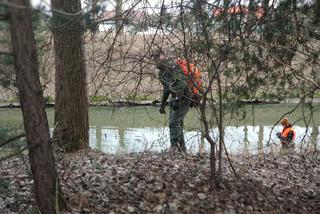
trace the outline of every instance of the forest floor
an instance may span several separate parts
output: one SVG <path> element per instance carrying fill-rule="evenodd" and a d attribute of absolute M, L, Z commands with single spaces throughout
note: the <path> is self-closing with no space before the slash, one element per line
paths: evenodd
<path fill-rule="evenodd" d="M 319 213 L 320 207 L 320 155 L 302 154 L 288 154 L 244 156 L 231 156 L 231 161 L 236 173 L 232 171 L 229 162 L 224 158 L 222 168 L 223 175 L 219 188 L 212 189 L 209 184 L 210 172 L 210 163 L 208 155 L 201 156 L 166 153 L 151 154 L 149 153 L 111 156 L 92 150 L 87 150 L 71 154 L 56 154 L 57 168 L 63 192 L 70 209 L 67 213 L 225 213 L 229 214 L 238 213 Z M 35 200 L 32 191 L 32 182 L 30 170 L 26 156 L 0 162 L 0 213 L 35 213 Z"/>

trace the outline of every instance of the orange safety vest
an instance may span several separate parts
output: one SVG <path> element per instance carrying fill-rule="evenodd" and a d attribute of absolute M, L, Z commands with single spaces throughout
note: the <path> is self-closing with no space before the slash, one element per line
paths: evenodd
<path fill-rule="evenodd" d="M 181 68 L 183 72 L 188 78 L 187 84 L 189 88 L 194 94 L 199 95 L 199 90 L 201 90 L 202 85 L 201 76 L 201 72 L 193 63 L 189 63 L 189 70 L 187 66 L 188 64 L 187 60 L 185 60 L 177 59 L 176 62 Z"/>
<path fill-rule="evenodd" d="M 295 138 L 295 134 L 296 136 L 294 129 L 293 131 L 293 127 L 291 126 L 286 126 L 288 127 L 284 127 L 281 133 L 281 137 L 286 138 L 287 138 L 290 132 L 292 131 L 293 132 L 293 136 L 292 140 L 296 139 Z M 288 142 L 283 142 L 286 143 Z"/>

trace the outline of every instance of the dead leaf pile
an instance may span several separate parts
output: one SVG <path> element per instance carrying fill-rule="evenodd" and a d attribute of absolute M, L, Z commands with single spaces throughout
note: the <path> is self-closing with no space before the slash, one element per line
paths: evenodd
<path fill-rule="evenodd" d="M 246 157 L 242 156 L 232 157 L 232 163 L 239 177 L 230 170 L 229 163 L 225 159 L 223 165 L 223 177 L 219 188 L 212 189 L 209 183 L 210 173 L 208 156 L 203 157 L 191 155 L 187 155 L 163 153 L 158 154 L 150 153 L 111 156 L 92 150 L 69 154 L 56 154 L 57 168 L 62 189 L 70 210 L 64 213 L 186 213 L 316 213 L 320 208 L 320 165 L 320 161 L 316 156 L 308 155 L 289 155 L 276 157 L 269 155 L 264 158 L 257 156 Z M 35 200 L 32 191 L 32 179 L 30 179 L 30 170 L 22 163 L 27 162 L 17 158 L 0 163 L 0 213 L 22 213 L 35 207 Z"/>

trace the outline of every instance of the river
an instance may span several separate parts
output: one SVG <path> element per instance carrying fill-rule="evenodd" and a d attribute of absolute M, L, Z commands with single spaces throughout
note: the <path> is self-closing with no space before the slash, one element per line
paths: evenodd
<path fill-rule="evenodd" d="M 156 151 L 164 151 L 169 147 L 168 110 L 166 115 L 160 115 L 158 111 L 158 107 L 152 107 L 91 107 L 89 115 L 90 119 L 90 147 L 109 154 L 140 152 L 145 150 Z M 224 139 L 227 150 L 231 153 L 254 153 L 280 148 L 279 141 L 274 135 L 282 129 L 279 125 L 273 126 L 284 114 L 292 109 L 295 105 L 274 104 L 272 105 L 245 106 L 245 112 L 231 117 L 229 113 L 225 118 L 225 137 Z M 299 107 L 296 111 L 286 116 L 293 122 L 297 136 L 295 140 L 296 145 L 296 149 L 302 148 L 309 148 L 320 144 L 319 128 L 320 124 L 320 112 L 315 112 L 311 118 L 309 109 Z M 201 136 L 201 124 L 199 120 L 199 114 L 195 109 L 191 109 L 188 114 L 185 121 L 185 135 L 188 151 L 192 153 L 196 153 L 200 151 L 208 151 L 209 145 Z M 20 109 L 0 109 L 0 127 L 7 128 L 22 129 L 22 115 Z M 48 107 L 47 112 L 49 124 L 52 132 L 53 122 L 53 109 Z M 211 136 L 216 140 L 218 136 L 217 128 L 214 125 L 211 130 Z M 320 106 L 315 106 L 319 110 Z M 206 114 L 210 115 L 209 110 Z"/>

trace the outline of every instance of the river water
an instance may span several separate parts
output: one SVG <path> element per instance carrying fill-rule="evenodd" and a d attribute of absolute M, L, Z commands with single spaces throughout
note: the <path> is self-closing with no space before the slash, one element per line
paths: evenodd
<path fill-rule="evenodd" d="M 158 107 L 91 107 L 89 116 L 90 118 L 90 147 L 110 154 L 140 152 L 145 150 L 156 151 L 163 151 L 169 148 L 170 144 L 169 140 L 168 115 L 160 115 L 158 111 Z M 282 129 L 279 125 L 273 126 L 284 114 L 292 109 L 295 105 L 289 105 L 277 104 L 275 105 L 262 105 L 253 107 L 247 106 L 244 111 L 238 115 L 227 115 L 225 118 L 225 135 L 224 139 L 227 150 L 231 153 L 256 153 L 279 148 L 280 144 L 275 134 Z M 312 148 L 320 143 L 319 129 L 320 123 L 320 112 L 315 112 L 311 118 L 309 109 L 299 108 L 294 112 L 286 116 L 294 123 L 294 127 L 297 134 L 295 141 L 296 145 L 296 149 L 303 148 Z M 188 114 L 185 121 L 185 135 L 188 151 L 192 153 L 196 153 L 200 151 L 208 151 L 210 145 L 201 136 L 201 124 L 199 120 L 199 114 L 195 109 L 191 109 Z M 22 117 L 20 109 L 0 109 L 0 127 L 7 128 L 22 129 Z M 47 112 L 49 123 L 52 131 L 53 123 L 53 109 L 49 108 Z M 215 139 L 218 139 L 218 133 L 217 128 L 213 125 L 210 135 Z M 214 116 L 207 111 L 208 115 Z M 320 109 L 320 106 L 315 107 Z"/>

